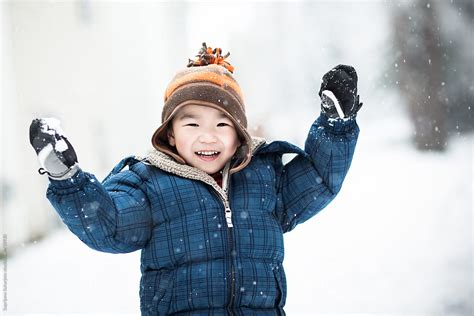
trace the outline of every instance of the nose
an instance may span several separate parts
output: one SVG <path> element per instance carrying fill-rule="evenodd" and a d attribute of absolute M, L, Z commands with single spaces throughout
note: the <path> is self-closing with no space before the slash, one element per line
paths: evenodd
<path fill-rule="evenodd" d="M 205 131 L 201 133 L 199 137 L 199 141 L 203 143 L 213 143 L 217 142 L 217 140 L 216 136 L 212 133 L 208 131 Z"/>

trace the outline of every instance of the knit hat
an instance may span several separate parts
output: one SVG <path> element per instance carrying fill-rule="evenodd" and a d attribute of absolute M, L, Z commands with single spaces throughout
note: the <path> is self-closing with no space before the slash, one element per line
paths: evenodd
<path fill-rule="evenodd" d="M 251 138 L 247 130 L 247 121 L 242 92 L 238 83 L 232 75 L 234 67 L 224 60 L 231 54 L 221 55 L 222 50 L 218 48 L 213 49 L 204 43 L 194 61 L 190 59 L 186 69 L 178 71 L 166 88 L 161 121 L 161 125 L 152 136 L 152 145 L 158 150 L 172 156 L 177 162 L 185 164 L 184 158 L 180 157 L 175 147 L 171 146 L 168 141 L 168 132 L 171 127 L 172 119 L 179 109 L 187 105 L 201 105 L 215 108 L 221 111 L 233 122 L 241 143 L 232 160 L 231 173 L 241 170 L 251 161 Z"/>

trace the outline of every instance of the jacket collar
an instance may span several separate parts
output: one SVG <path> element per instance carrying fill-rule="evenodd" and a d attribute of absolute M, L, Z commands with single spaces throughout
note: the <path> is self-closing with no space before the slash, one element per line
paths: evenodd
<path fill-rule="evenodd" d="M 225 193 L 223 189 L 218 185 L 211 175 L 197 168 L 184 164 L 179 163 L 169 155 L 154 148 L 151 149 L 143 160 L 143 162 L 150 164 L 166 172 L 174 174 L 189 179 L 198 180 L 210 185 L 220 193 Z M 253 156 L 257 149 L 261 147 L 266 141 L 265 139 L 258 137 L 252 137 L 251 152 Z M 230 161 L 224 169 L 224 172 L 229 171 L 230 167 Z M 226 178 L 223 174 L 224 180 Z"/>

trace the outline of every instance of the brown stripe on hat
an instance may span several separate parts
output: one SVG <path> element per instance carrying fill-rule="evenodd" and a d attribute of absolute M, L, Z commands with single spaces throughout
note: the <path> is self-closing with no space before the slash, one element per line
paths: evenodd
<path fill-rule="evenodd" d="M 162 123 L 168 118 L 178 105 L 188 100 L 205 101 L 210 102 L 216 105 L 221 109 L 225 109 L 232 117 L 235 120 L 245 127 L 247 127 L 247 121 L 242 104 L 235 94 L 228 90 L 222 88 L 216 85 L 203 82 L 197 83 L 189 83 L 180 87 L 169 97 L 165 103 L 162 114 Z"/>

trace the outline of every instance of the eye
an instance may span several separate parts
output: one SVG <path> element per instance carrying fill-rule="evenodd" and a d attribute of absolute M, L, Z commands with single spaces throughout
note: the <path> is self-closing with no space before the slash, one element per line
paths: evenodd
<path fill-rule="evenodd" d="M 194 123 L 189 123 L 184 126 L 198 127 L 198 124 Z"/>
<path fill-rule="evenodd" d="M 228 126 L 232 127 L 233 126 L 229 124 L 224 122 L 220 122 L 222 123 L 218 123 L 217 126 L 220 127 Z"/>

